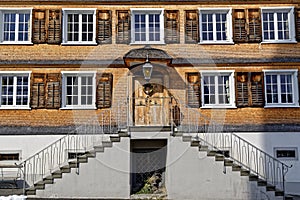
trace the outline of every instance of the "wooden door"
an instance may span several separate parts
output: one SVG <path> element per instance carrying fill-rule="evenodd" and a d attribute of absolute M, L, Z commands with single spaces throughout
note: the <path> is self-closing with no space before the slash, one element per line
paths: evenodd
<path fill-rule="evenodd" d="M 163 78 L 153 78 L 150 83 L 145 82 L 144 78 L 135 78 L 134 81 L 134 93 L 133 102 L 134 106 L 133 110 L 134 116 L 134 121 L 136 126 L 166 126 L 170 124 L 169 120 L 170 116 L 169 111 L 169 107 L 170 99 L 167 94 L 168 94 L 166 90 L 163 86 Z"/>

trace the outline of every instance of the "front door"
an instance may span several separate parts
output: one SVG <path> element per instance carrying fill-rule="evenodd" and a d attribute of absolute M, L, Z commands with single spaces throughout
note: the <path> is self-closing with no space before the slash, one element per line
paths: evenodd
<path fill-rule="evenodd" d="M 169 119 L 170 119 L 169 107 L 170 105 L 170 98 L 167 91 L 163 86 L 163 78 L 156 77 L 158 78 L 152 78 L 149 83 L 144 80 L 144 78 L 135 78 L 134 83 L 133 104 L 134 122 L 136 126 L 168 126 L 170 123 Z"/>

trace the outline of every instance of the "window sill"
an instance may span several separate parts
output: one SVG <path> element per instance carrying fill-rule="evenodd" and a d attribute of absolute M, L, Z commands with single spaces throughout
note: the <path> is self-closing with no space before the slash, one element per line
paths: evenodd
<path fill-rule="evenodd" d="M 234 105 L 205 105 L 200 108 L 207 109 L 225 109 L 230 108 L 228 109 L 233 109 L 238 108 Z"/>
<path fill-rule="evenodd" d="M 266 108 L 299 108 L 299 105 L 292 104 L 288 105 L 280 104 L 276 104 L 278 105 L 267 105 L 263 107 Z"/>
<path fill-rule="evenodd" d="M 27 42 L 18 42 L 16 41 L 10 42 L 5 41 L 0 43 L 2 45 L 33 45 L 33 43 L 29 41 Z"/>
<path fill-rule="evenodd" d="M 15 106 L 8 107 L 4 106 L 0 106 L 0 110 L 31 110 L 31 108 L 26 106 L 27 107 L 19 107 L 17 106 L 13 107 Z"/>
<path fill-rule="evenodd" d="M 95 46 L 98 44 L 95 42 L 75 42 L 77 43 L 73 42 L 65 42 L 61 43 L 61 45 L 68 46 Z"/>
<path fill-rule="evenodd" d="M 235 43 L 232 41 L 215 41 L 217 42 L 211 41 L 206 41 L 204 42 L 200 42 L 197 44 L 204 45 L 215 45 L 213 44 L 218 45 L 232 45 Z"/>
<path fill-rule="evenodd" d="M 261 44 L 296 44 L 297 42 L 298 41 L 286 40 L 281 41 L 277 40 L 273 40 L 271 41 L 262 41 Z"/>
<path fill-rule="evenodd" d="M 167 43 L 163 42 L 132 42 L 128 45 L 164 45 Z"/>
<path fill-rule="evenodd" d="M 98 109 L 94 106 L 85 106 L 87 107 L 83 106 L 79 106 L 73 107 L 69 106 L 67 107 L 63 107 L 59 109 L 62 110 L 95 110 Z"/>

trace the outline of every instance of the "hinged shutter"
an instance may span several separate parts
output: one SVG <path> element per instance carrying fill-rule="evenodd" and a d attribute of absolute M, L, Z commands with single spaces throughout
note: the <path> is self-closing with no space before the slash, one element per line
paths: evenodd
<path fill-rule="evenodd" d="M 49 10 L 49 14 L 48 31 L 48 43 L 54 44 L 58 44 L 61 43 L 62 28 L 61 27 L 61 10 Z"/>
<path fill-rule="evenodd" d="M 45 86 L 46 74 L 44 73 L 34 73 L 32 77 L 31 97 L 31 108 L 44 108 L 45 106 Z"/>
<path fill-rule="evenodd" d="M 46 11 L 44 10 L 33 10 L 33 43 L 37 43 L 37 44 L 41 43 L 45 43 L 46 41 Z"/>
<path fill-rule="evenodd" d="M 191 11 L 186 11 L 185 20 L 185 42 L 188 43 L 197 43 L 199 40 L 199 34 L 198 15 L 197 11 L 193 11 L 195 10 Z"/>
<path fill-rule="evenodd" d="M 111 107 L 112 101 L 112 89 L 113 77 L 111 73 L 102 73 L 104 74 L 99 74 L 98 78 L 97 87 L 97 107 L 100 108 L 107 108 Z"/>
<path fill-rule="evenodd" d="M 49 108 L 60 108 L 61 96 L 61 74 L 59 73 L 49 73 L 51 74 L 47 74 L 46 91 L 46 107 Z"/>
<path fill-rule="evenodd" d="M 199 108 L 200 106 L 200 77 L 199 73 L 188 73 L 187 76 L 187 105 L 191 107 Z"/>
<path fill-rule="evenodd" d="M 108 44 L 112 42 L 112 24 L 111 15 L 111 11 L 106 10 L 104 11 L 98 11 L 97 15 L 98 19 L 97 39 L 98 43 L 103 44 Z"/>
<path fill-rule="evenodd" d="M 248 73 L 237 73 L 236 76 L 236 87 L 237 95 L 236 93 L 237 99 L 236 97 L 237 102 L 236 103 L 238 107 L 242 107 L 250 105 L 249 104 L 249 83 L 250 85 L 249 81 L 248 77 L 249 77 Z"/>
<path fill-rule="evenodd" d="M 129 44 L 130 42 L 130 15 L 129 11 L 117 11 L 117 29 L 116 42 L 120 44 Z"/>
<path fill-rule="evenodd" d="M 234 28 L 234 36 L 233 38 L 235 42 L 245 42 L 247 41 L 247 37 L 246 24 L 245 10 L 240 10 L 234 10 L 234 20 L 233 24 Z"/>
<path fill-rule="evenodd" d="M 300 41 L 300 8 L 297 8 L 295 15 L 296 15 L 296 37 L 297 41 Z"/>
<path fill-rule="evenodd" d="M 252 106 L 264 106 L 264 102 L 263 85 L 263 76 L 261 72 L 256 72 L 258 73 L 251 73 L 251 91 L 252 99 L 251 97 L 252 102 Z"/>
<path fill-rule="evenodd" d="M 259 9 L 249 9 L 248 12 L 249 29 L 248 36 L 248 41 L 251 42 L 261 42 L 262 38 L 261 33 L 261 21 Z"/>
<path fill-rule="evenodd" d="M 165 42 L 169 44 L 174 43 L 179 43 L 179 35 L 180 37 L 179 30 L 179 12 L 177 11 L 165 11 Z"/>

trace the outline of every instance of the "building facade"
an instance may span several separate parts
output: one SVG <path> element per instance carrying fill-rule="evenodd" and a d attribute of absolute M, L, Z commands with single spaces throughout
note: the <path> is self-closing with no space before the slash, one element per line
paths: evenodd
<path fill-rule="evenodd" d="M 142 198 L 191 199 L 289 199 L 300 194 L 299 153 L 300 130 L 299 89 L 300 47 L 300 5 L 298 0 L 274 1 L 144 1 L 67 1 L 1 0 L 0 5 L 0 139 L 0 195 L 25 194 L 32 198 L 115 198 L 119 199 Z"/>

